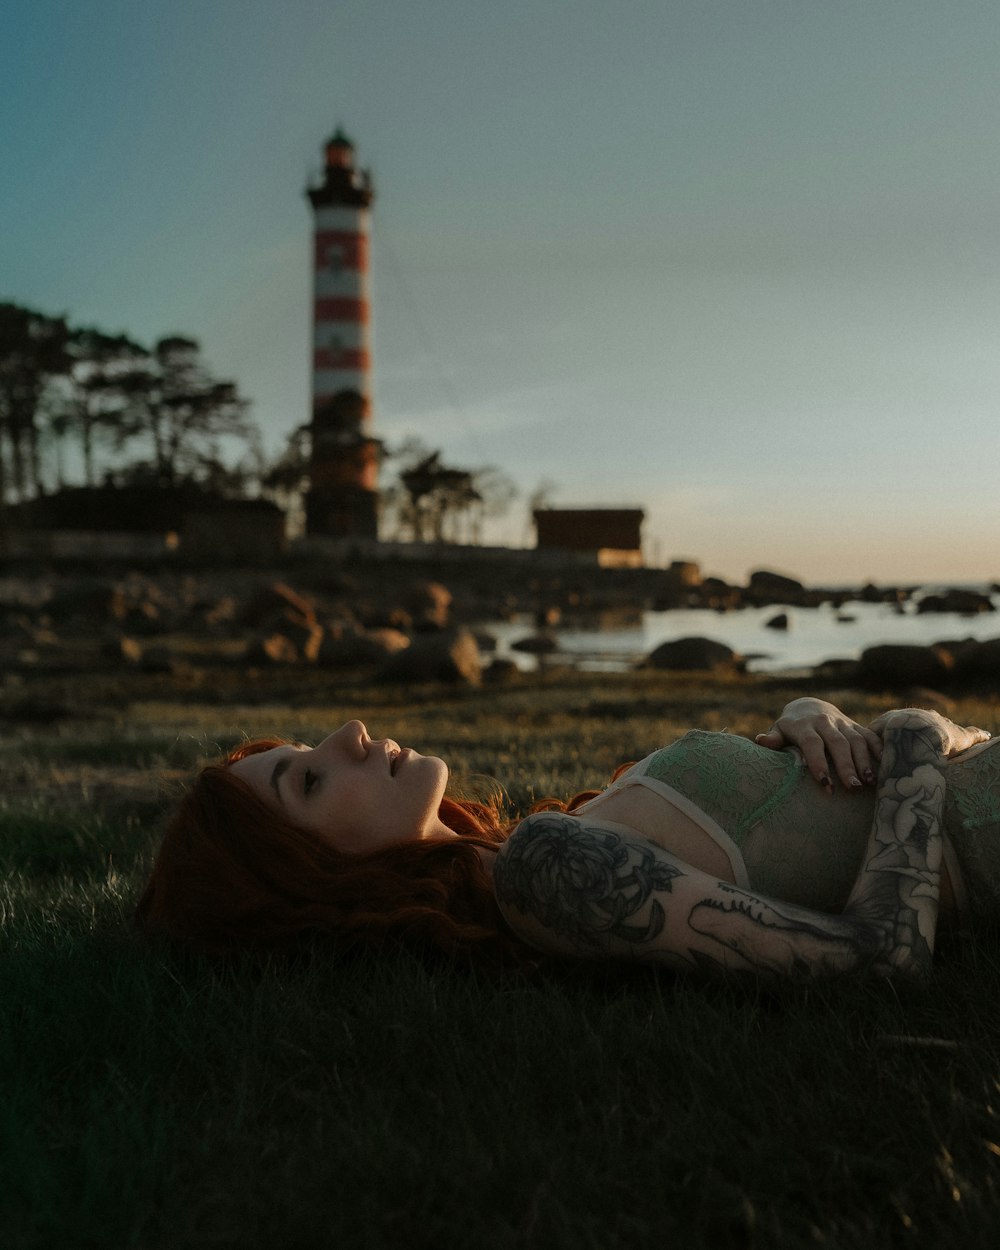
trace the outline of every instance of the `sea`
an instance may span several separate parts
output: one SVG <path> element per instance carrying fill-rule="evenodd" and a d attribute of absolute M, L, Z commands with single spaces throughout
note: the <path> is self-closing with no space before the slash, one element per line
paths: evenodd
<path fill-rule="evenodd" d="M 523 672 L 554 664 L 590 671 L 627 671 L 663 642 L 691 636 L 706 637 L 725 644 L 746 658 L 748 671 L 763 673 L 799 673 L 830 659 L 857 659 L 865 648 L 882 644 L 929 644 L 937 641 L 1000 638 L 1000 610 L 971 616 L 954 613 L 917 613 L 916 604 L 920 592 L 899 609 L 893 605 L 847 601 L 839 609 L 828 603 L 809 609 L 776 605 L 719 612 L 701 607 L 627 612 L 611 610 L 581 624 L 572 621 L 548 631 L 557 649 L 540 657 L 513 649 L 510 644 L 541 632 L 529 616 L 487 624 L 484 630 L 496 640 L 496 657 L 513 660 Z M 788 616 L 787 630 L 770 629 L 766 623 L 782 612 Z M 1000 594 L 990 595 L 995 609 L 1000 609 Z"/>

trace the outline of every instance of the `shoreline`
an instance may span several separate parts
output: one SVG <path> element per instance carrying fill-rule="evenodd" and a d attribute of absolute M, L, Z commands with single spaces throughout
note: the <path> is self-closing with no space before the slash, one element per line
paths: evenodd
<path fill-rule="evenodd" d="M 398 681 L 427 679 L 428 674 L 465 682 L 516 680 L 520 672 L 561 666 L 593 671 L 626 672 L 641 663 L 687 672 L 725 670 L 769 676 L 812 677 L 844 684 L 877 682 L 934 687 L 973 682 L 1000 689 L 1000 585 L 986 589 L 894 586 L 811 588 L 785 575 L 757 569 L 742 587 L 703 577 L 695 564 L 678 562 L 666 569 L 602 568 L 579 560 L 508 551 L 503 562 L 474 561 L 466 548 L 394 553 L 341 552 L 341 560 L 294 552 L 286 561 L 239 567 L 206 561 L 104 562 L 20 568 L 0 563 L 0 661 L 9 675 L 78 670 L 94 664 L 177 675 L 215 666 L 257 668 L 388 669 Z M 800 636 L 795 622 L 822 620 L 831 637 L 768 668 L 768 653 L 786 651 Z M 863 636 L 843 654 L 857 618 L 878 617 L 880 637 Z M 646 630 L 650 616 L 665 624 L 675 611 L 676 630 Z M 665 655 L 671 640 L 701 644 Z M 564 645 L 573 636 L 590 638 L 589 644 Z"/>

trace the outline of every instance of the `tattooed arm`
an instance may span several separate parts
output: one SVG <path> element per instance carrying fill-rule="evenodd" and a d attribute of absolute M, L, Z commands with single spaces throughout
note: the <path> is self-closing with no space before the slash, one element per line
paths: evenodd
<path fill-rule="evenodd" d="M 881 973 L 924 971 L 932 955 L 940 857 L 940 822 L 943 800 L 941 757 L 970 744 L 968 731 L 927 720 L 930 714 L 907 712 L 885 726 L 875 819 L 865 862 L 844 915 L 835 916 L 764 897 L 702 873 L 638 833 L 563 813 L 538 812 L 521 823 L 501 849 L 493 873 L 498 902 L 509 923 L 524 940 L 549 953 L 576 957 L 647 959 L 676 969 L 741 970 L 788 975 L 830 975 L 872 968 Z"/>
<path fill-rule="evenodd" d="M 942 846 L 942 819 L 945 791 L 943 759 L 990 737 L 987 732 L 973 727 L 962 728 L 933 712 L 905 709 L 885 714 L 871 725 L 882 737 L 883 746 L 873 826 L 866 852 L 866 861 L 848 899 L 844 915 L 874 926 L 881 940 L 874 970 L 888 975 L 897 970 L 917 974 L 928 972 L 932 961 L 938 911 Z"/>
<path fill-rule="evenodd" d="M 494 885 L 501 910 L 515 932 L 526 942 L 550 954 L 581 958 L 646 960 L 680 970 L 704 971 L 749 970 L 761 973 L 818 975 L 854 971 L 874 961 L 879 942 L 875 927 L 766 898 L 697 870 L 655 843 L 622 827 L 612 829 L 570 814 L 544 811 L 523 820 L 500 850 L 494 868 Z"/>

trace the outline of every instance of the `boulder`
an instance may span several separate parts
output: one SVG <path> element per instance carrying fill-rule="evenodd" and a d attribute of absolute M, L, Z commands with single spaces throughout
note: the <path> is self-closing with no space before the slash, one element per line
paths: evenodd
<path fill-rule="evenodd" d="M 198 610 L 203 624 L 211 630 L 226 631 L 238 618 L 238 603 L 233 595 L 223 595 L 206 604 L 199 606 Z"/>
<path fill-rule="evenodd" d="M 295 647 L 301 659 L 309 663 L 316 662 L 324 637 L 323 627 L 313 618 L 299 622 L 293 621 L 286 621 L 277 632 L 290 640 Z"/>
<path fill-rule="evenodd" d="M 1000 685 L 1000 637 L 979 641 L 969 640 L 954 649 L 954 676 L 959 681 L 985 685 L 992 688 Z"/>
<path fill-rule="evenodd" d="M 994 612 L 995 608 L 989 596 L 976 592 L 953 588 L 940 593 L 924 595 L 917 603 L 916 608 L 918 614 L 952 612 L 964 615 L 972 615 Z"/>
<path fill-rule="evenodd" d="M 665 580 L 672 585 L 677 585 L 689 588 L 701 586 L 703 580 L 700 566 L 693 561 L 681 560 L 673 560 L 665 572 Z"/>
<path fill-rule="evenodd" d="M 294 643 L 281 632 L 268 635 L 261 635 L 251 640 L 247 645 L 244 662 L 252 666 L 265 666 L 294 664 L 299 661 L 299 653 Z"/>
<path fill-rule="evenodd" d="M 954 662 L 951 653 L 945 648 L 938 645 L 889 644 L 868 648 L 862 652 L 859 663 L 859 679 L 869 685 L 911 686 L 918 685 L 935 687 L 950 678 Z"/>
<path fill-rule="evenodd" d="M 260 626 L 277 616 L 289 615 L 300 620 L 314 619 L 315 613 L 313 603 L 285 583 L 278 581 L 261 587 L 245 602 L 239 616 L 240 624 L 251 626 Z"/>
<path fill-rule="evenodd" d="M 474 635 L 466 628 L 456 628 L 418 636 L 409 647 L 387 658 L 376 672 L 376 679 L 388 683 L 417 683 L 430 681 L 478 686 L 482 677 L 481 659 Z"/>
<path fill-rule="evenodd" d="M 704 579 L 698 591 L 698 596 L 695 603 L 721 613 L 731 610 L 736 610 L 744 606 L 744 595 L 741 588 L 731 586 L 719 578 L 710 576 Z"/>
<path fill-rule="evenodd" d="M 847 685 L 854 685 L 859 680 L 859 662 L 852 659 L 836 657 L 824 660 L 813 667 L 812 672 L 814 677 L 821 679 L 826 683 L 838 682 Z"/>
<path fill-rule="evenodd" d="M 410 586 L 403 597 L 402 606 L 411 617 L 414 630 L 419 632 L 443 629 L 447 626 L 452 599 L 451 592 L 443 585 L 434 581 L 419 581 Z"/>
<path fill-rule="evenodd" d="M 516 640 L 509 645 L 511 649 L 527 654 L 549 654 L 559 649 L 558 641 L 549 633 L 538 633 Z"/>
<path fill-rule="evenodd" d="M 338 667 L 343 668 L 376 663 L 409 647 L 410 639 L 401 631 L 385 627 L 365 631 L 350 629 L 329 632 L 320 646 L 316 662 L 323 667 Z"/>
<path fill-rule="evenodd" d="M 114 614 L 117 621 L 122 628 L 132 634 L 148 636 L 165 631 L 161 619 L 160 608 L 151 600 L 147 599 L 132 605 L 126 604 Z"/>
<path fill-rule="evenodd" d="M 495 657 L 483 673 L 484 682 L 491 685 L 502 685 L 516 682 L 520 677 L 520 671 L 516 663 L 511 659 Z"/>
<path fill-rule="evenodd" d="M 748 584 L 748 591 L 756 598 L 769 598 L 781 601 L 783 596 L 790 595 L 796 601 L 803 593 L 805 588 L 801 582 L 796 579 L 780 574 L 766 570 L 756 570 L 751 573 Z"/>
<path fill-rule="evenodd" d="M 909 593 L 906 589 L 898 587 L 879 587 L 872 583 L 867 583 L 857 594 L 857 598 L 863 602 L 870 603 L 887 603 L 901 606 L 909 597 Z"/>
<path fill-rule="evenodd" d="M 806 589 L 800 582 L 793 578 L 759 569 L 753 573 L 744 592 L 744 602 L 749 605 L 762 606 L 773 603 L 809 607 L 815 607 L 826 601 L 830 592 L 819 589 Z"/>
<path fill-rule="evenodd" d="M 745 666 L 744 659 L 726 645 L 704 637 L 688 637 L 666 642 L 658 646 L 641 662 L 640 667 L 679 671 L 700 671 L 723 672 L 743 671 Z"/>
<path fill-rule="evenodd" d="M 175 672 L 177 668 L 174 658 L 169 649 L 163 645 L 157 645 L 144 648 L 140 662 L 143 672 L 162 674 Z"/>
<path fill-rule="evenodd" d="M 385 627 L 407 635 L 413 633 L 414 625 L 412 614 L 402 607 L 394 607 L 389 612 L 384 622 L 379 622 L 379 627 Z"/>
<path fill-rule="evenodd" d="M 58 637 L 50 627 L 51 623 L 45 615 L 33 620 L 27 613 L 19 612 L 0 616 L 0 638 L 8 639 L 21 643 L 35 645 L 50 642 L 54 645 L 58 642 Z"/>
<path fill-rule="evenodd" d="M 689 589 L 679 586 L 660 588 L 652 597 L 650 603 L 651 610 L 658 612 L 682 608 L 688 606 L 691 595 Z"/>
<path fill-rule="evenodd" d="M 139 664 L 143 657 L 143 649 L 141 645 L 136 639 L 126 636 L 108 637 L 100 646 L 100 657 L 113 663 L 124 663 L 131 666 Z"/>
<path fill-rule="evenodd" d="M 485 630 L 477 630 L 473 632 L 481 653 L 492 653 L 496 651 L 498 645 L 496 637 L 491 633 Z"/>
<path fill-rule="evenodd" d="M 408 634 L 413 633 L 413 618 L 411 613 L 402 607 L 387 600 L 363 601 L 354 596 L 352 600 L 354 622 L 366 630 L 381 628 L 392 628 Z"/>
<path fill-rule="evenodd" d="M 246 645 L 245 657 L 247 662 L 278 663 L 316 662 L 324 637 L 324 630 L 314 618 L 302 620 L 296 619 L 291 613 L 270 620 L 250 638 Z"/>

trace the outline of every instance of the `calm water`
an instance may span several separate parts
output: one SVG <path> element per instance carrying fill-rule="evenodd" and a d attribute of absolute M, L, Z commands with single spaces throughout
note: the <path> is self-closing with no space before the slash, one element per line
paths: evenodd
<path fill-rule="evenodd" d="M 886 643 L 930 643 L 947 639 L 1000 637 L 1000 612 L 965 617 L 954 614 L 930 613 L 918 615 L 909 603 L 902 615 L 886 604 L 847 603 L 839 612 L 828 604 L 812 610 L 774 605 L 720 614 L 706 609 L 680 609 L 624 615 L 607 612 L 592 628 L 566 628 L 553 631 L 560 647 L 551 659 L 589 670 L 622 670 L 632 666 L 662 642 L 688 636 L 704 636 L 723 643 L 751 659 L 748 664 L 750 671 L 769 672 L 806 668 L 831 658 L 857 658 L 865 647 Z M 512 642 L 538 632 L 530 617 L 511 622 L 491 623 L 485 628 L 498 640 L 497 656 L 513 659 L 525 670 L 537 668 L 536 657 L 509 650 Z M 784 632 L 766 628 L 765 622 L 781 612 L 787 613 L 790 627 Z M 994 606 L 1000 608 L 1000 596 L 993 595 Z M 854 618 L 845 622 L 837 619 L 838 615 Z"/>

